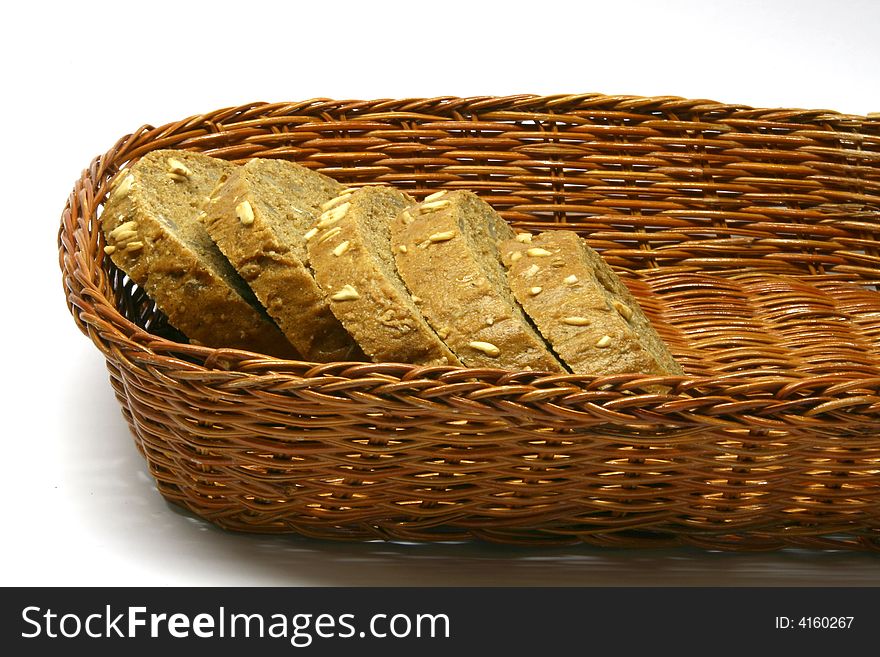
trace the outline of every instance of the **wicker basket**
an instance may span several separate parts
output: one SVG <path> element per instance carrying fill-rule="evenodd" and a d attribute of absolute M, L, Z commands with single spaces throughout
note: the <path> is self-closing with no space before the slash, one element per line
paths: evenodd
<path fill-rule="evenodd" d="M 591 95 L 261 103 L 216 111 L 157 128 L 143 127 L 94 160 L 75 185 L 63 214 L 59 240 L 67 302 L 76 322 L 105 355 L 116 394 L 162 496 L 227 529 L 344 539 L 460 540 L 469 538 L 535 544 L 577 542 L 616 546 L 692 545 L 723 549 L 821 548 L 880 549 L 880 261 L 880 119 L 818 111 L 755 109 L 702 100 Z M 544 375 L 532 372 L 384 364 L 283 362 L 252 353 L 187 345 L 171 329 L 149 299 L 105 258 L 97 220 L 111 178 L 123 164 L 157 148 L 192 149 L 239 162 L 253 157 L 288 157 L 352 185 L 380 182 L 406 189 L 419 198 L 439 189 L 473 189 L 517 226 L 528 229 L 575 228 L 620 273 L 688 373 L 686 377 Z"/>

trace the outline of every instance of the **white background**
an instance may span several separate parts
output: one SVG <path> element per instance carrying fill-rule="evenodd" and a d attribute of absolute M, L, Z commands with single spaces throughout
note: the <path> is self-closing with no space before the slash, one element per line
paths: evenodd
<path fill-rule="evenodd" d="M 99 352 L 75 327 L 64 303 L 55 243 L 60 213 L 74 180 L 94 156 L 143 123 L 158 125 L 194 114 L 253 101 L 301 100 L 313 97 L 356 98 L 586 92 L 681 96 L 768 107 L 826 108 L 861 114 L 880 110 L 880 3 L 871 0 L 724 2 L 687 1 L 557 2 L 264 2 L 253 0 L 235 3 L 133 2 L 7 3 L 0 49 L 5 99 L 0 106 L 3 149 L 2 256 L 2 425 L 0 585 L 444 585 L 523 585 L 880 584 L 880 559 L 873 555 L 787 552 L 768 554 L 708 554 L 686 549 L 654 552 L 581 547 L 537 550 L 471 545 L 340 544 L 289 537 L 242 536 L 223 532 L 167 505 L 156 492 L 118 410 Z"/>

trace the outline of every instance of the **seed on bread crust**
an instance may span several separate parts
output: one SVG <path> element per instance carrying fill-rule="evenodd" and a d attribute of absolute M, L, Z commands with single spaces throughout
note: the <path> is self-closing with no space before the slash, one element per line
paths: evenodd
<path fill-rule="evenodd" d="M 322 235 L 318 239 L 319 244 L 331 239 L 337 235 L 341 232 L 341 227 L 337 226 L 328 230 Z"/>
<path fill-rule="evenodd" d="M 347 201 L 321 214 L 320 221 L 316 224 L 317 228 L 322 229 L 329 227 L 343 218 L 351 206 L 350 202 Z"/>
<path fill-rule="evenodd" d="M 524 276 L 531 277 L 539 271 L 539 267 L 537 264 L 533 264 L 523 272 Z"/>
<path fill-rule="evenodd" d="M 340 256 L 344 254 L 348 250 L 350 243 L 347 239 L 335 247 L 332 252 L 334 256 Z"/>
<path fill-rule="evenodd" d="M 437 200 L 424 203 L 419 206 L 419 210 L 422 212 L 432 212 L 444 208 L 450 204 L 450 200 Z"/>
<path fill-rule="evenodd" d="M 532 233 L 518 233 L 516 236 L 516 240 L 522 243 L 531 243 L 532 239 Z"/>
<path fill-rule="evenodd" d="M 573 285 L 577 283 L 578 281 L 578 277 L 574 274 L 567 276 L 564 280 L 565 283 L 569 285 Z"/>
<path fill-rule="evenodd" d="M 528 248 L 526 254 L 532 257 L 544 257 L 552 255 L 551 251 L 538 247 Z"/>
<path fill-rule="evenodd" d="M 331 301 L 340 301 L 355 300 L 360 298 L 360 295 L 352 285 L 348 284 L 344 286 L 337 292 L 330 296 Z"/>
<path fill-rule="evenodd" d="M 446 339 L 449 335 L 450 331 L 448 327 L 442 327 L 436 331 L 437 335 L 442 339 Z"/>
<path fill-rule="evenodd" d="M 138 222 L 133 220 L 131 221 L 127 221 L 120 224 L 109 233 L 109 237 L 114 240 L 118 240 L 120 235 L 130 232 L 134 233 L 138 226 Z"/>
<path fill-rule="evenodd" d="M 344 193 L 340 195 L 321 204 L 320 209 L 324 212 L 331 209 L 335 206 L 342 202 L 347 200 L 352 196 L 351 192 L 347 193 Z"/>
<path fill-rule="evenodd" d="M 449 230 L 451 231 L 446 231 L 435 233 L 429 236 L 428 240 L 432 243 L 448 241 L 454 238 L 456 234 L 454 230 Z"/>
<path fill-rule="evenodd" d="M 562 323 L 573 326 L 587 326 L 591 324 L 591 322 L 588 318 L 580 316 L 569 316 L 561 319 Z"/>
<path fill-rule="evenodd" d="M 398 248 L 399 252 L 403 253 L 407 253 L 408 250 L 406 245 L 402 244 L 398 246 Z"/>
<path fill-rule="evenodd" d="M 597 341 L 595 346 L 598 348 L 607 348 L 612 343 L 612 339 L 609 335 L 605 335 Z"/>
<path fill-rule="evenodd" d="M 103 249 L 104 253 L 108 255 L 112 255 L 116 250 L 116 247 L 112 245 L 106 245 Z"/>
<path fill-rule="evenodd" d="M 529 291 L 530 295 L 535 296 L 541 293 L 543 289 L 541 286 L 534 286 L 530 288 L 529 287 Z"/>
<path fill-rule="evenodd" d="M 192 175 L 192 171 L 180 161 L 174 158 L 169 158 L 167 162 L 169 169 L 169 175 L 181 177 L 185 179 Z"/>
<path fill-rule="evenodd" d="M 128 252 L 132 252 L 140 250 L 144 247 L 143 242 L 139 241 L 130 241 L 125 246 L 125 250 Z"/>
<path fill-rule="evenodd" d="M 304 239 L 307 241 L 311 240 L 318 232 L 318 228 L 317 227 L 313 227 L 307 231 L 304 235 Z"/>
<path fill-rule="evenodd" d="M 404 211 L 399 215 L 403 223 L 407 225 L 413 223 L 414 219 L 408 211 Z"/>
<path fill-rule="evenodd" d="M 127 195 L 131 189 L 134 182 L 134 177 L 131 173 L 127 173 L 116 185 L 112 192 L 114 196 L 118 195 L 123 196 Z"/>
<path fill-rule="evenodd" d="M 237 217 L 244 226 L 249 226 L 253 224 L 255 219 L 253 208 L 248 200 L 244 200 L 235 207 L 235 212 Z"/>
<path fill-rule="evenodd" d="M 130 241 L 138 236 L 138 232 L 131 230 L 127 230 L 118 233 L 115 235 L 111 235 L 111 238 L 115 240 L 118 243 L 124 243 Z"/>
<path fill-rule="evenodd" d="M 630 307 L 618 300 L 615 300 L 612 304 L 614 308 L 625 320 L 629 321 L 633 315 L 633 311 Z"/>
<path fill-rule="evenodd" d="M 492 343 L 479 341 L 472 341 L 467 344 L 472 348 L 478 350 L 491 357 L 495 357 L 500 355 L 500 349 Z"/>
<path fill-rule="evenodd" d="M 447 192 L 446 190 L 440 190 L 429 195 L 425 197 L 424 202 L 430 202 L 440 198 L 440 197 L 444 196 Z"/>
<path fill-rule="evenodd" d="M 523 252 L 517 251 L 510 253 L 510 259 L 511 263 L 515 263 L 516 262 L 522 258 L 522 253 Z"/>

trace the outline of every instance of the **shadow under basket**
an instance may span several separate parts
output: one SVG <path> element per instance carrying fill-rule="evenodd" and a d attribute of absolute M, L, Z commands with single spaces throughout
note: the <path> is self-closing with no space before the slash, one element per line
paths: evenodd
<path fill-rule="evenodd" d="M 106 357 L 112 386 L 163 497 L 220 526 L 238 531 L 289 532 L 320 538 L 426 541 L 479 539 L 505 543 L 584 543 L 632 547 L 684 545 L 733 550 L 782 548 L 880 549 L 880 141 L 880 117 L 849 116 L 826 110 L 758 109 L 707 100 L 581 95 L 262 103 L 215 111 L 160 127 L 144 126 L 95 159 L 77 182 L 62 215 L 59 245 L 67 303 L 76 322 Z M 159 147 L 192 150 L 239 162 L 256 157 L 289 158 L 353 186 L 386 182 L 421 198 L 440 189 L 474 190 L 519 229 L 576 229 L 622 277 L 686 371 L 686 376 L 587 376 L 385 363 L 316 363 L 275 360 L 264 355 L 185 344 L 144 294 L 106 259 L 98 219 L 111 179 L 120 167 Z"/>

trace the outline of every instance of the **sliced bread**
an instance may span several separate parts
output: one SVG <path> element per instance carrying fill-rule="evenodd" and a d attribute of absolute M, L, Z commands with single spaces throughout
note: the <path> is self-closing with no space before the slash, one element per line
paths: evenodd
<path fill-rule="evenodd" d="M 681 375 L 683 371 L 649 321 L 633 296 L 607 263 L 574 232 L 561 230 L 545 232 L 534 236 L 524 233 L 499 245 L 507 270 L 510 289 L 545 338 L 574 373 L 597 375 L 632 373 Z"/>
<path fill-rule="evenodd" d="M 422 317 L 417 304 L 397 275 L 391 250 L 391 222 L 400 212 L 414 204 L 414 200 L 404 193 L 388 187 L 369 186 L 341 196 L 329 203 L 315 226 L 307 233 L 309 261 L 317 281 L 329 302 L 331 310 L 370 358 L 377 362 L 402 362 L 427 365 L 438 364 L 460 365 L 458 360 Z"/>
<path fill-rule="evenodd" d="M 168 318 L 170 324 L 186 335 L 192 343 L 208 346 L 244 349 L 278 357 L 297 358 L 297 352 L 261 307 L 251 291 L 214 244 L 197 216 L 220 177 L 233 171 L 235 166 L 225 161 L 197 153 L 173 150 L 156 150 L 145 155 L 115 179 L 101 217 L 101 224 L 106 243 L 105 251 L 117 266 L 142 288 Z"/>
<path fill-rule="evenodd" d="M 498 240 L 514 237 L 512 229 L 490 206 L 470 191 L 431 194 L 422 203 L 401 213 L 392 226 L 392 241 L 397 268 L 410 293 L 421 300 L 419 306 L 425 318 L 463 364 L 469 367 L 486 367 L 558 372 L 566 371 L 523 313 L 509 289 L 496 244 Z"/>
<path fill-rule="evenodd" d="M 246 164 L 224 174 L 207 207 L 202 219 L 207 231 L 290 341 L 306 359 L 319 362 L 361 360 L 365 358 L 355 342 L 332 313 L 308 266 L 308 257 L 304 235 L 322 212 L 321 206 L 343 192 L 343 186 L 331 178 L 289 161 L 274 159 L 253 159 Z"/>

